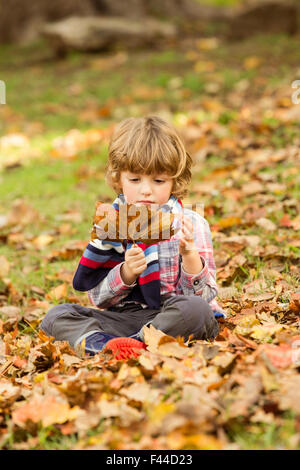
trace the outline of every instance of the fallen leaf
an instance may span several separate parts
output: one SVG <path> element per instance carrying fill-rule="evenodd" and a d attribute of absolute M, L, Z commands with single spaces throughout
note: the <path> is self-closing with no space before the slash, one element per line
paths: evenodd
<path fill-rule="evenodd" d="M 218 221 L 218 226 L 223 229 L 224 229 L 235 226 L 235 225 L 239 225 L 242 223 L 241 218 L 237 217 L 225 217 L 227 218 L 223 218 Z"/>
<path fill-rule="evenodd" d="M 247 315 L 246 317 L 241 320 L 234 330 L 234 333 L 244 336 L 248 335 L 251 333 L 253 326 L 261 324 L 260 323 L 258 319 L 257 319 L 255 315 Z"/>
<path fill-rule="evenodd" d="M 38 211 L 31 205 L 21 199 L 14 200 L 14 202 L 10 211 L 8 215 L 8 223 L 11 225 L 20 225 L 24 226 L 32 223 L 34 224 L 40 220 L 40 215 Z"/>
<path fill-rule="evenodd" d="M 32 244 L 38 249 L 40 250 L 47 246 L 54 241 L 54 237 L 50 235 L 46 234 L 42 234 L 32 240 Z"/>
<path fill-rule="evenodd" d="M 187 356 L 189 351 L 188 347 L 184 347 L 181 345 L 176 341 L 174 342 L 170 342 L 164 343 L 159 345 L 157 352 L 165 356 L 171 357 L 175 357 L 179 359 L 181 359 Z"/>
<path fill-rule="evenodd" d="M 219 368 L 219 373 L 224 374 L 231 370 L 237 357 L 237 354 L 233 354 L 229 352 L 224 352 L 221 354 L 219 354 L 212 359 L 211 363 Z"/>
<path fill-rule="evenodd" d="M 276 225 L 270 220 L 266 218 L 262 217 L 256 220 L 256 224 L 266 230 L 266 231 L 273 232 L 276 230 Z"/>
<path fill-rule="evenodd" d="M 182 435 L 180 432 L 176 432 L 172 433 L 167 437 L 168 447 L 175 450 L 223 450 L 224 446 L 217 438 L 211 435 L 205 434 L 194 434 L 187 436 Z"/>
<path fill-rule="evenodd" d="M 244 68 L 247 70 L 255 69 L 261 64 L 262 60 L 260 57 L 254 56 L 250 56 L 246 58 L 245 58 L 243 62 Z"/>
<path fill-rule="evenodd" d="M 290 303 L 289 307 L 293 312 L 298 313 L 300 312 L 300 293 L 292 293 L 290 299 Z"/>
<path fill-rule="evenodd" d="M 146 383 L 133 383 L 130 387 L 121 389 L 119 394 L 125 395 L 128 399 L 140 402 L 147 403 L 145 402 L 153 403 L 157 402 L 159 396 L 161 392 L 157 390 L 151 388 L 150 384 Z"/>
<path fill-rule="evenodd" d="M 259 370 L 260 370 L 261 377 L 265 393 L 268 393 L 274 390 L 278 390 L 279 386 L 278 382 L 276 380 L 275 376 L 271 373 L 268 370 L 264 365 L 261 365 Z"/>
<path fill-rule="evenodd" d="M 147 349 L 152 352 L 157 352 L 157 349 L 160 341 L 162 337 L 168 336 L 160 330 L 157 330 L 151 323 L 148 328 L 148 326 L 144 326 L 143 329 L 144 336 L 144 340 L 147 346 Z M 171 342 L 176 341 L 174 337 L 169 336 Z"/>
<path fill-rule="evenodd" d="M 0 315 L 3 315 L 8 318 L 12 318 L 17 320 L 20 319 L 21 315 L 21 310 L 19 307 L 11 306 L 4 306 L 0 308 Z"/>
<path fill-rule="evenodd" d="M 7 276 L 9 272 L 10 267 L 10 263 L 9 262 L 5 256 L 0 256 L 0 278 L 2 278 L 7 277 Z"/>
<path fill-rule="evenodd" d="M 262 350 L 261 348 L 261 353 L 264 353 L 270 361 L 273 366 L 277 368 L 280 368 L 284 369 L 290 366 L 293 362 L 293 355 L 295 355 L 296 350 L 287 344 L 278 345 L 270 344 L 264 344 Z"/>
<path fill-rule="evenodd" d="M 27 420 L 29 420 L 35 423 L 41 422 L 44 427 L 57 423 L 62 423 L 73 420 L 78 416 L 80 409 L 77 405 L 71 409 L 68 403 L 61 401 L 56 397 L 52 395 L 46 396 L 36 396 L 24 403 L 18 403 L 12 414 L 12 418 L 14 423 L 22 427 L 26 427 Z"/>
<path fill-rule="evenodd" d="M 67 296 L 68 286 L 67 284 L 62 284 L 50 290 L 49 293 L 47 293 L 45 297 L 47 301 L 48 300 L 52 301 L 55 300 L 61 300 L 61 299 L 66 297 Z"/>
<path fill-rule="evenodd" d="M 73 259 L 79 257 L 77 256 L 81 256 L 83 252 L 86 247 L 86 240 L 84 241 L 74 241 L 73 239 L 73 241 L 66 243 L 65 246 L 59 249 L 54 250 L 47 255 L 46 259 L 50 261 L 63 260 Z"/>

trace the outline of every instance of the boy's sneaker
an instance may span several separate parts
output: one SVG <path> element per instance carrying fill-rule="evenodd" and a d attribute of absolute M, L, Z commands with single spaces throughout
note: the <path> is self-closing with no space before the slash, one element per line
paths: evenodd
<path fill-rule="evenodd" d="M 105 351 L 111 350 L 117 360 L 123 359 L 127 359 L 133 357 L 138 357 L 141 349 L 146 349 L 146 344 L 133 337 L 118 337 L 100 332 L 95 332 L 85 338 L 85 352 L 91 355 L 94 355 L 101 351 Z M 136 338 L 138 337 L 136 334 Z"/>
<path fill-rule="evenodd" d="M 91 355 L 94 355 L 103 350 L 103 349 L 107 342 L 111 339 L 116 338 L 114 335 L 111 335 L 100 332 L 96 332 L 88 336 L 83 340 L 82 339 L 81 344 L 84 344 L 84 346 L 85 352 Z M 85 344 L 84 343 L 85 340 Z"/>
<path fill-rule="evenodd" d="M 111 350 L 114 355 L 115 359 L 119 360 L 133 358 L 140 356 L 141 349 L 146 349 L 145 343 L 131 337 L 117 337 L 109 340 L 106 344 L 103 351 Z"/>

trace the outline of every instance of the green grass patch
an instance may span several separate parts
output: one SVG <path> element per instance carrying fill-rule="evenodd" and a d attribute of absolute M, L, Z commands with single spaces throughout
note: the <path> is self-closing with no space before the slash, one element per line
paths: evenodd
<path fill-rule="evenodd" d="M 295 445 L 293 442 L 293 437 L 296 433 L 295 424 L 295 417 L 289 412 L 285 412 L 282 420 L 282 424 L 279 425 L 275 423 L 245 423 L 242 418 L 236 420 L 231 426 L 228 434 L 235 443 L 238 444 L 241 450 L 279 450 L 300 449 L 299 442 L 295 449 Z"/>

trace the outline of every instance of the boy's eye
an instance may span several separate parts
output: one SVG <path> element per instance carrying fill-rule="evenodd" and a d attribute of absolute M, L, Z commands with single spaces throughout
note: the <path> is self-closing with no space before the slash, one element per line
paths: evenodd
<path fill-rule="evenodd" d="M 134 182 L 140 181 L 139 180 L 139 178 L 130 178 L 129 181 Z M 158 179 L 153 180 L 158 183 L 164 183 L 164 180 Z"/>
<path fill-rule="evenodd" d="M 155 179 L 154 181 L 156 181 L 156 183 L 164 183 L 164 180 Z M 139 181 L 139 178 L 130 178 L 129 181 Z"/>

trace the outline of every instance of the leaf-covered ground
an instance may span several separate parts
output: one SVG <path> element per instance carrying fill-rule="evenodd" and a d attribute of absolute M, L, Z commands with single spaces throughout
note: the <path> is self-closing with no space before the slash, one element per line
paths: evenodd
<path fill-rule="evenodd" d="M 300 449 L 300 301 L 299 278 L 300 226 L 299 203 L 299 131 L 300 105 L 293 104 L 291 82 L 300 78 L 298 37 L 262 36 L 241 43 L 221 44 L 214 38 L 183 41 L 154 51 L 118 52 L 101 55 L 70 54 L 65 60 L 55 61 L 44 43 L 25 47 L 7 46 L 0 49 L 1 78 L 7 85 L 7 105 L 0 107 L 0 413 L 0 447 L 6 449 Z M 99 354 L 91 358 L 71 349 L 66 342 L 53 342 L 39 331 L 40 321 L 51 306 L 65 302 L 89 305 L 86 295 L 73 291 L 71 281 L 80 256 L 88 240 L 96 200 L 112 201 L 115 195 L 103 180 L 108 140 L 114 123 L 125 117 L 149 114 L 159 114 L 175 124 L 196 161 L 189 196 L 183 202 L 203 203 L 205 216 L 211 225 L 219 288 L 218 301 L 228 313 L 228 318 L 220 324 L 220 333 L 215 342 L 175 340 L 151 328 L 147 332 L 148 349 L 136 360 L 117 362 L 108 354 Z"/>

